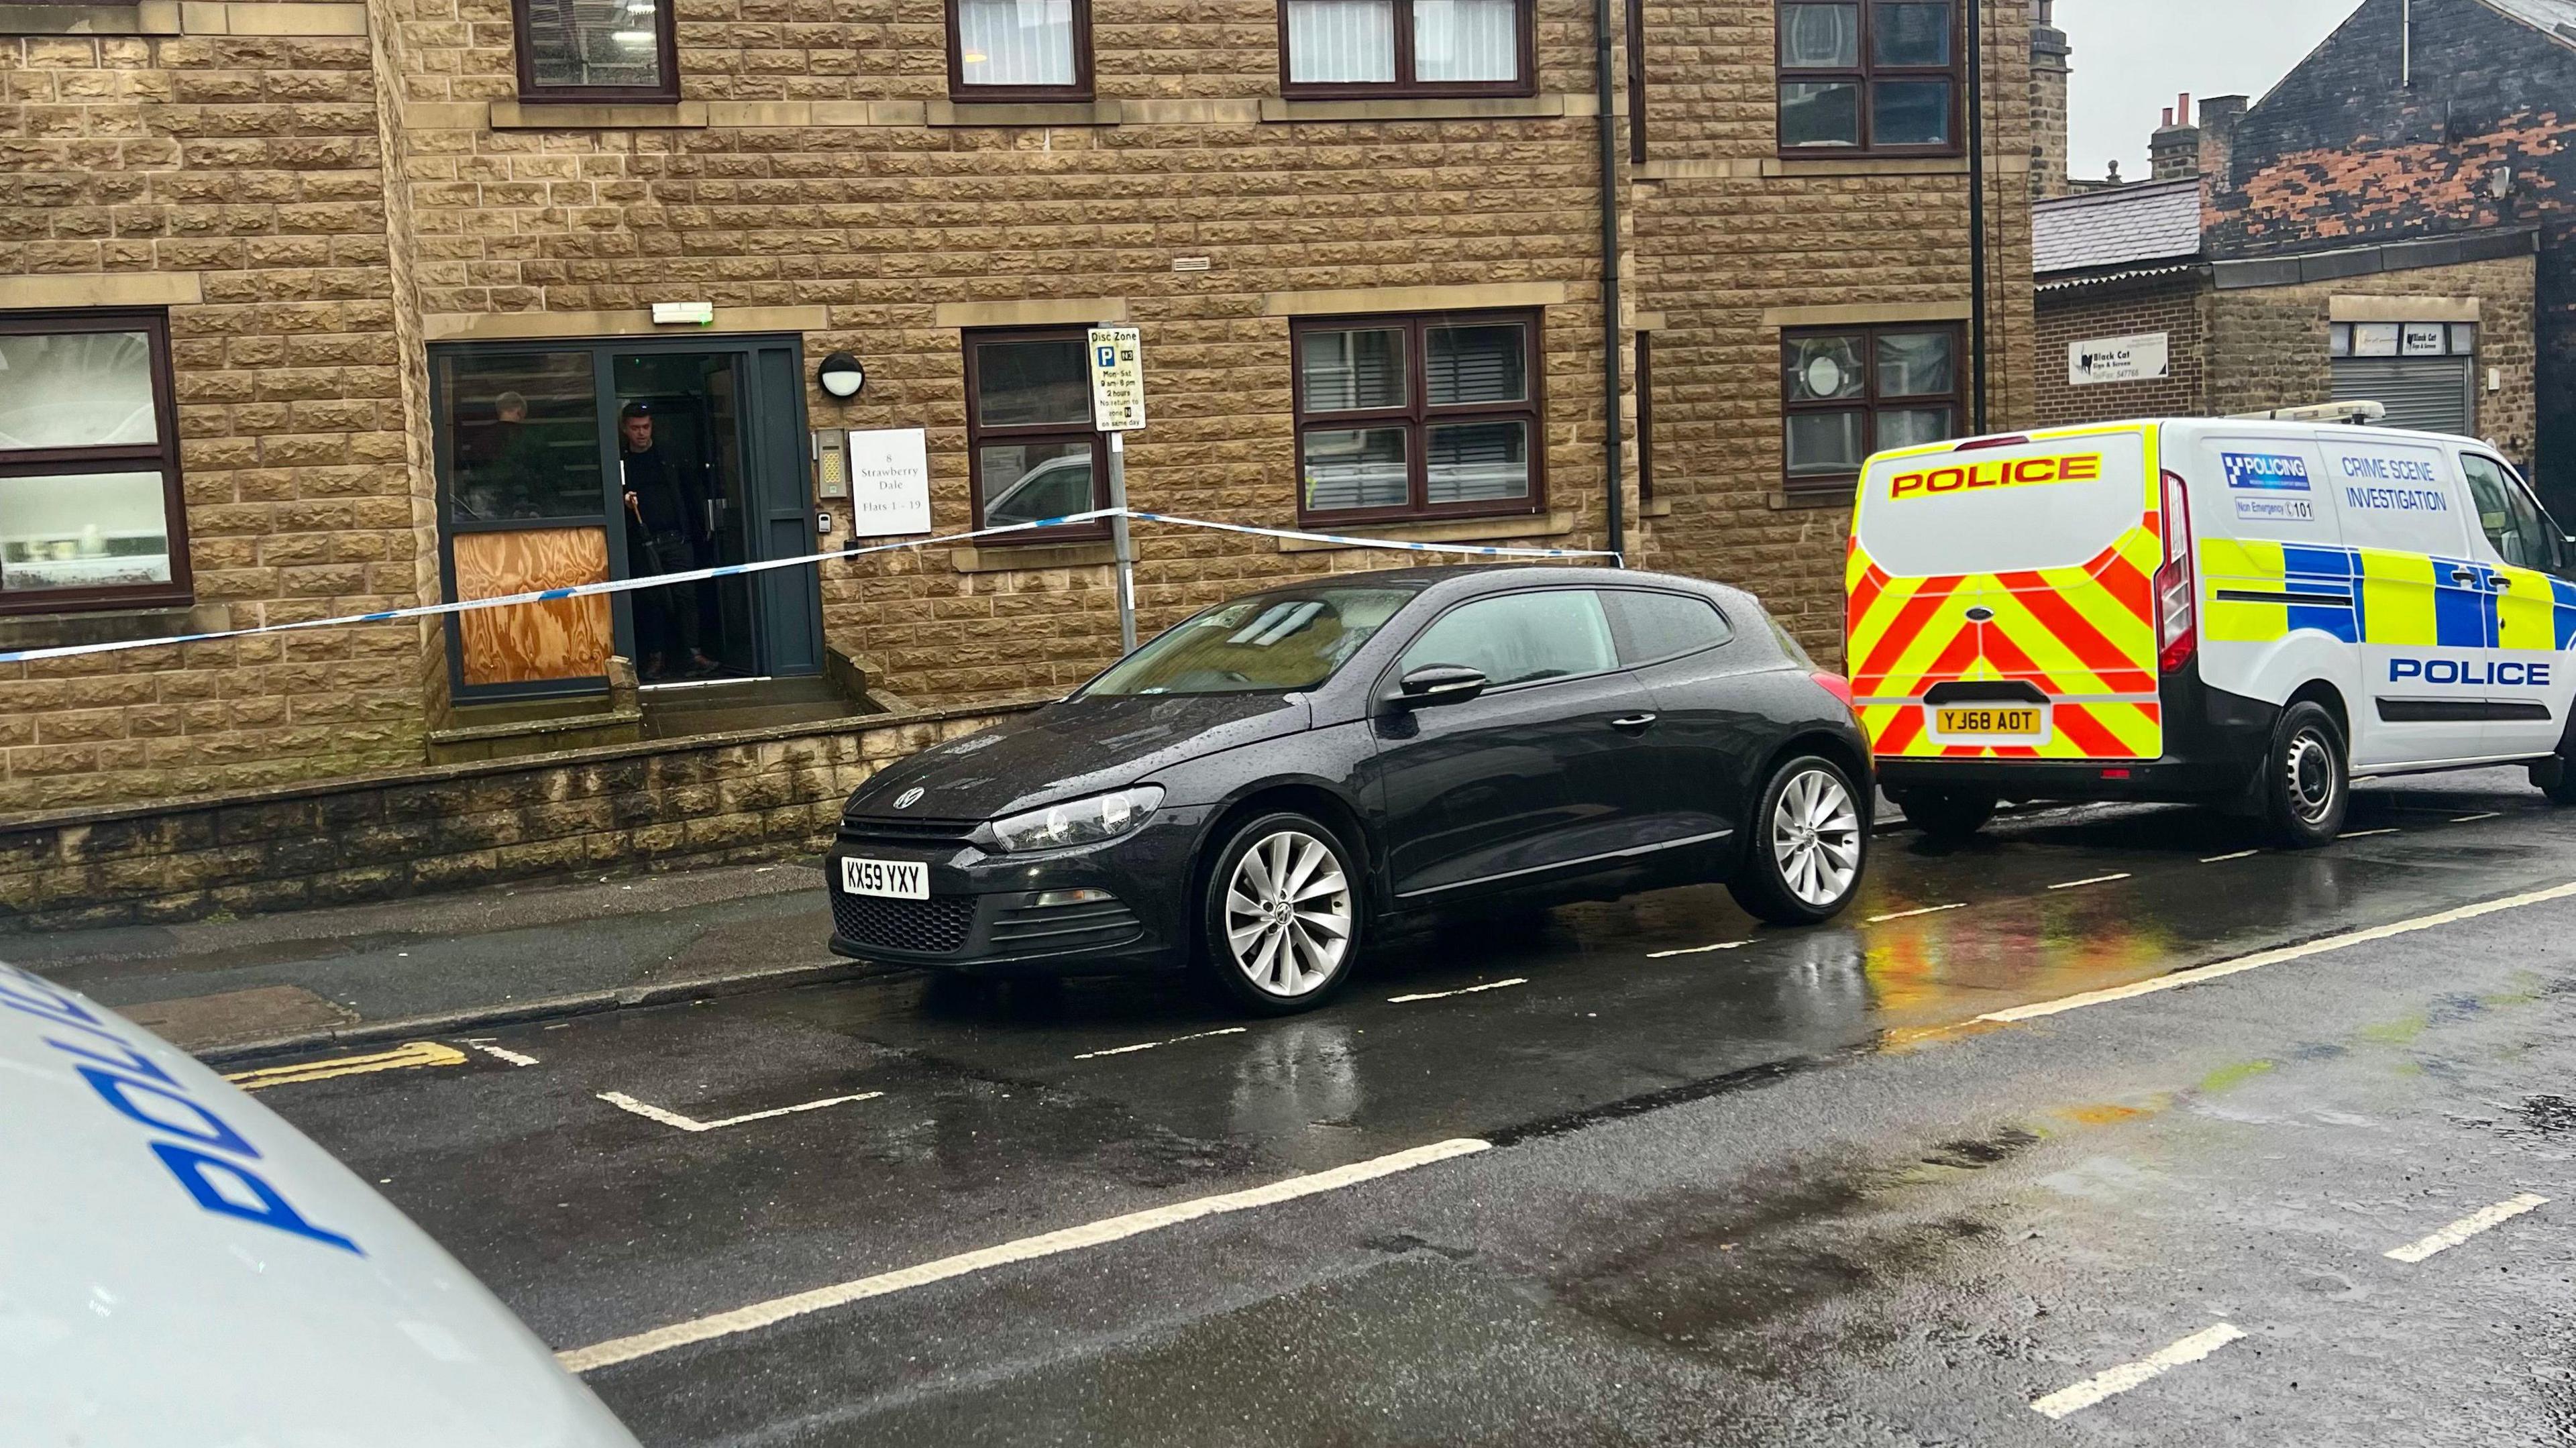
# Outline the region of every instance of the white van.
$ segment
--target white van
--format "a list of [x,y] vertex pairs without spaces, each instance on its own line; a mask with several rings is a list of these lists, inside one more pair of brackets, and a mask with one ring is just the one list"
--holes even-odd
[[1861,480],[1848,573],[1848,669],[1884,787],[1910,817],[1936,833],[1974,831],[2002,800],[2197,800],[2261,810],[2288,843],[2312,847],[2339,833],[2351,779],[2521,762],[2554,801],[2576,802],[2566,727],[2576,686],[2576,553],[2510,465],[2473,439],[2328,423],[2197,419],[2122,423],[1946,443],[1874,456]]

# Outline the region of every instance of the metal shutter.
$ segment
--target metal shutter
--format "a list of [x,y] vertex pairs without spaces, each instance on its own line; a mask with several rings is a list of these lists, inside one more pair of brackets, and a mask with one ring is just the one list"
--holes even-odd
[[2332,364],[2332,401],[2378,401],[2388,408],[2384,426],[2471,436],[2473,420],[2472,359],[2465,357],[2438,358],[2375,358],[2335,359]]

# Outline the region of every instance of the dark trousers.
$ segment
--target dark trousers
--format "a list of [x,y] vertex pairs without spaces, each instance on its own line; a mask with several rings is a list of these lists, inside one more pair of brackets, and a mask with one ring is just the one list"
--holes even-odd
[[[700,648],[701,626],[700,592],[706,585],[704,580],[639,589],[632,594],[639,647],[647,667],[658,657],[669,667],[686,667]],[[694,547],[684,534],[673,532],[651,535],[630,531],[630,564],[638,574],[686,571],[697,566]]]

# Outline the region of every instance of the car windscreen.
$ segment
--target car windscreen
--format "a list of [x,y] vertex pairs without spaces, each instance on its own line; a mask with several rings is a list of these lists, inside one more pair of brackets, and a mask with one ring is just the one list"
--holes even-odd
[[1416,595],[1408,588],[1320,586],[1259,595],[1211,608],[1159,636],[1081,691],[1084,697],[1302,691],[1316,687],[1330,678],[1383,624]]

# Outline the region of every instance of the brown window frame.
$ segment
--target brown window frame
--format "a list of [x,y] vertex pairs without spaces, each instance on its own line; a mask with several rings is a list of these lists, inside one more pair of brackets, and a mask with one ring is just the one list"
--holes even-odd
[[1393,0],[1394,80],[1381,82],[1298,82],[1291,79],[1292,72],[1287,0],[1280,0],[1276,7],[1281,94],[1284,99],[1319,99],[1384,97],[1433,99],[1484,96],[1526,97],[1536,95],[1535,0],[1515,0],[1518,42],[1517,78],[1509,81],[1424,82],[1414,79],[1413,0]]
[[1629,158],[1632,164],[1643,164],[1647,159],[1647,72],[1644,40],[1645,30],[1645,0],[1626,0],[1624,18],[1626,53]]
[[1090,0],[1071,0],[1075,79],[1070,85],[979,85],[966,83],[963,74],[963,44],[959,29],[957,0],[944,0],[949,96],[957,104],[1053,102],[1088,102],[1095,98],[1092,22]]
[[[986,528],[984,490],[981,479],[982,451],[986,443],[1087,441],[1092,451],[1092,509],[1108,508],[1107,436],[1093,428],[1089,417],[1080,422],[987,426],[980,421],[981,384],[977,361],[979,345],[995,342],[1049,342],[1069,340],[1088,345],[1088,327],[973,328],[960,333],[961,361],[965,382],[970,513],[973,529]],[[978,542],[981,547],[1044,546],[1105,540],[1111,536],[1110,520],[1100,518],[1089,523],[1030,530]]]
[[150,340],[157,442],[139,444],[0,450],[0,478],[158,469],[163,479],[165,522],[172,579],[168,582],[0,593],[0,615],[54,614],[115,609],[185,606],[194,601],[167,312],[159,310],[82,310],[0,312],[0,335],[144,332]]
[[[1301,522],[1320,525],[1529,516],[1545,512],[1546,430],[1544,318],[1540,308],[1444,313],[1324,315],[1294,319],[1291,326],[1292,436],[1298,515]],[[1312,429],[1400,426],[1407,428],[1407,501],[1401,507],[1309,510],[1302,439]],[[1432,424],[1475,420],[1523,420],[1528,424],[1530,487],[1523,499],[1436,504],[1428,502],[1428,429]],[[1306,406],[1304,358],[1307,338],[1314,333],[1392,328],[1406,330],[1406,403],[1401,407],[1312,412]],[[1428,403],[1425,334],[1431,328],[1497,323],[1525,326],[1527,397],[1514,403],[1432,406]]]
[[1641,507],[1653,501],[1655,495],[1654,464],[1652,331],[1640,330],[1635,333],[1636,444],[1639,501]]
[[[1951,322],[1914,322],[1786,329],[1781,333],[1780,364],[1783,497],[1792,502],[1809,504],[1850,503],[1856,494],[1861,472],[1825,476],[1793,477],[1789,472],[1788,421],[1796,415],[1861,411],[1864,419],[1860,456],[1864,461],[1879,450],[1878,425],[1880,412],[1948,405],[1954,412],[1954,429],[1964,427],[1967,415],[1966,341],[1962,324]],[[1952,389],[1947,393],[1881,398],[1878,377],[1878,345],[1881,335],[1937,333],[1947,334],[1952,342]],[[1790,399],[1786,377],[1797,346],[1806,340],[1853,337],[1861,339],[1865,381],[1861,397],[1797,403]]]
[[[1939,158],[1965,156],[1963,126],[1966,85],[1965,17],[1982,7],[1984,0],[1946,0],[1953,12],[1949,65],[1945,66],[1878,66],[1873,60],[1872,29],[1878,5],[1891,0],[1850,0],[1860,11],[1856,67],[1792,68],[1785,63],[1786,9],[1798,3],[1836,3],[1840,0],[1774,0],[1775,39],[1773,48],[1775,136],[1779,155],[1784,158],[1903,157]],[[1854,146],[1792,145],[1777,135],[1781,91],[1790,83],[1851,81],[1860,87],[1859,142]],[[1874,82],[1880,80],[1947,79],[1949,83],[1948,142],[1937,145],[1878,145],[1874,143]]]
[[530,0],[511,0],[518,101],[524,104],[669,104],[681,99],[674,0],[659,0],[655,12],[658,66],[663,81],[654,86],[543,86],[535,78],[531,36]]

